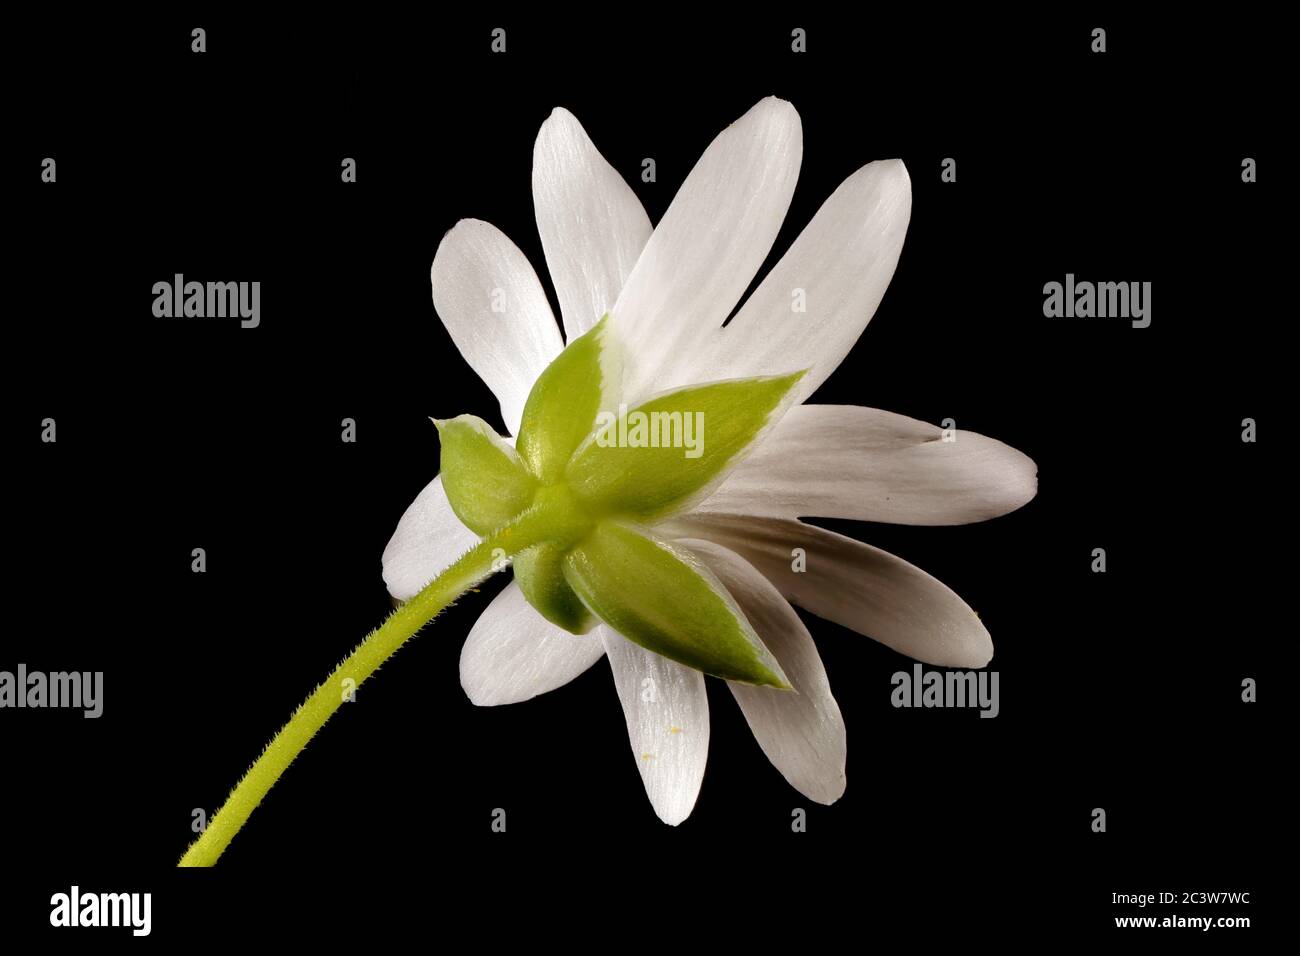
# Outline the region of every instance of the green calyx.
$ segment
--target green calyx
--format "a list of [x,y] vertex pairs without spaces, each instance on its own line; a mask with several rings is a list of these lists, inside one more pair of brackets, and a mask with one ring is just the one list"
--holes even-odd
[[679,513],[708,493],[784,409],[801,374],[728,381],[675,390],[653,398],[630,410],[616,401],[621,383],[621,360],[606,318],[570,344],[537,379],[526,404],[514,447],[479,419],[466,415],[438,423],[443,485],[455,514],[469,528],[482,536],[495,535],[508,545],[511,527],[526,523],[532,545],[512,549],[515,578],[529,603],[548,621],[574,634],[586,633],[601,619],[631,641],[684,664],[727,679],[785,688],[790,685],[722,585],[688,553],[654,537],[643,526]]

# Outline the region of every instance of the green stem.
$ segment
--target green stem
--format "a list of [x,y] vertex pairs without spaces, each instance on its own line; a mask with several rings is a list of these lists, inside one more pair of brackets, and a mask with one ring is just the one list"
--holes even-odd
[[353,691],[437,614],[506,563],[502,560],[548,537],[557,516],[534,508],[515,522],[484,539],[434,579],[412,599],[398,608],[341,663],[295,712],[232,791],[222,807],[179,861],[180,866],[212,866],[285,770],[347,698],[343,681],[350,679]]

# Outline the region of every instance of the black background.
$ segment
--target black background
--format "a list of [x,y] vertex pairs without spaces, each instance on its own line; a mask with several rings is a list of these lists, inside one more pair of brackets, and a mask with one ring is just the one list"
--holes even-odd
[[[1182,916],[1247,914],[1261,933],[1276,814],[1280,626],[1276,458],[1281,349],[1273,130],[1281,123],[1267,24],[1137,23],[1123,17],[877,20],[869,11],[690,16],[637,8],[609,16],[493,14],[424,20],[315,16],[282,23],[210,15],[14,24],[5,199],[10,237],[5,362],[9,582],[0,669],[105,671],[105,715],[23,710],[0,713],[5,934],[48,931],[49,895],[69,888],[153,891],[154,939],[184,940],[266,924],[272,935],[344,938],[389,928],[602,939],[674,943],[678,924],[803,938],[840,921],[858,933],[1117,934],[1112,892],[1253,890],[1250,907],[1181,907]],[[713,729],[708,771],[695,813],[676,830],[659,823],[644,796],[606,664],[525,705],[474,709],[458,686],[459,646],[500,582],[465,600],[399,653],[299,758],[210,873],[175,872],[196,806],[212,811],[291,710],[389,608],[378,559],[404,508],[438,469],[432,416],[474,412],[499,425],[496,401],[463,362],[432,310],[427,272],[440,237],[463,216],[498,224],[547,280],[529,192],[533,138],[553,106],[569,107],[657,220],[711,137],[769,93],[792,100],[804,122],[802,175],[769,267],[843,178],[870,160],[901,156],[913,177],[912,225],[893,285],[857,347],[815,400],[870,405],[995,436],[1037,460],[1040,495],[1020,512],[955,529],[823,523],[899,554],[945,581],[978,611],[994,636],[1002,714],[892,709],[889,676],[912,662],[869,640],[806,615],[845,717],[850,739],[847,796],[828,809],[800,797],[765,760],[723,686],[710,681]],[[262,325],[153,318],[151,285],[178,272],[197,279],[262,281]],[[1070,271],[1081,279],[1153,282],[1152,324],[1043,318],[1042,287]],[[84,942],[130,939],[125,930],[62,930]],[[1108,53],[1089,53],[1091,27],[1108,28]],[[508,29],[508,53],[488,52],[492,27]],[[1241,703],[1242,678],[1259,679],[1261,702]],[[1240,182],[1244,156],[1259,160],[1261,183]],[[808,54],[788,50],[793,26],[808,29]],[[1260,421],[1260,443],[1241,443],[1242,418]],[[191,27],[207,29],[208,53],[190,53]],[[340,183],[342,157],[358,160],[358,183]],[[808,833],[790,833],[793,807],[808,809]],[[43,157],[58,160],[58,183],[39,182]],[[1107,809],[1108,833],[1090,832],[1092,807]],[[57,419],[58,444],[39,442],[44,417]],[[207,549],[208,573],[190,573],[193,547]],[[958,182],[939,181],[942,158],[957,158]],[[341,418],[357,419],[358,442],[340,442]],[[640,182],[641,158],[656,158],[658,182]],[[1090,572],[1094,547],[1108,551],[1108,573]],[[490,832],[495,807],[508,811],[508,833]]]

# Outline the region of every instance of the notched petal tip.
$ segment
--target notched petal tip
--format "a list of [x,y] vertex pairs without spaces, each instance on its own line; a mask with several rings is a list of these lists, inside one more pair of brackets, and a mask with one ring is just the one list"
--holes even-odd
[[874,160],[860,168],[847,182],[859,177],[866,177],[861,180],[864,184],[869,184],[872,192],[878,202],[883,202],[885,207],[893,207],[900,211],[895,214],[900,217],[900,224],[905,226],[910,218],[910,210],[912,199],[912,186],[909,171],[902,159]]
[[771,94],[758,101],[752,109],[762,108],[767,110],[792,114],[795,119],[799,118],[798,112],[791,101],[779,96],[775,94]]
[[1000,453],[1000,467],[990,475],[989,486],[996,491],[994,510],[987,518],[999,517],[1021,509],[1036,497],[1038,490],[1038,466],[1033,459],[1011,446],[998,442],[996,446]]
[[1024,472],[1022,496],[1023,500],[1022,505],[1034,499],[1037,495],[1039,482],[1039,469],[1037,463],[1030,457],[1021,452],[1023,458]]
[[969,633],[962,646],[948,649],[947,653],[937,655],[931,660],[926,660],[923,656],[911,655],[916,659],[931,665],[953,668],[981,669],[989,665],[994,655],[994,646],[990,633],[980,620],[977,613],[973,611],[978,633]]
[[547,119],[543,122],[542,129],[553,122],[558,123],[581,125],[574,114],[565,107],[556,105],[548,115]]
[[745,116],[754,116],[776,127],[783,126],[788,127],[788,135],[792,138],[792,147],[801,152],[802,148],[802,120],[797,110],[791,101],[772,95],[759,101]]
[[477,692],[466,686],[462,677],[461,686],[467,698],[474,707],[487,707],[498,706],[497,702],[477,696]]
[[904,161],[900,158],[892,158],[890,159],[878,160],[869,165],[878,165],[883,172],[898,176],[901,180],[906,181],[910,186],[910,175]]
[[550,113],[540,126],[534,142],[533,156],[534,160],[534,171],[536,172],[539,161],[548,151],[563,150],[563,144],[574,140],[589,142],[590,139],[583,126],[572,112],[561,106],[556,106]]
[[440,256],[443,252],[444,247],[453,236],[482,227],[492,228],[490,224],[482,220],[471,218],[462,218],[440,236],[439,242],[430,271],[432,280]]
[[846,791],[847,785],[846,775],[842,772],[835,782],[828,786],[825,790],[817,791],[810,788],[807,790],[796,788],[802,794],[818,804],[824,806],[831,806],[840,800]]
[[986,628],[983,629],[982,640],[977,640],[971,649],[971,662],[969,666],[976,668],[984,668],[990,663],[994,655],[995,649],[991,636]]

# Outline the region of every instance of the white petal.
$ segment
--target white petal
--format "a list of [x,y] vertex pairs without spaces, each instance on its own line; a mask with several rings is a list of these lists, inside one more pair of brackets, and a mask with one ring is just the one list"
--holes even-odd
[[690,173],[648,242],[611,312],[614,329],[625,345],[624,398],[632,406],[653,392],[707,380],[733,376],[703,374],[697,366],[703,340],[720,333],[720,327],[753,278],[771,248],[786,213],[795,186],[802,155],[802,133],[798,114],[788,102],[768,97],[717,136]]
[[[925,572],[895,556],[855,540],[796,521],[731,515],[694,513],[656,528],[664,537],[708,539],[736,551],[772,582],[787,599],[815,614],[877,640],[899,652],[920,661],[941,666],[981,668],[993,657],[992,639],[975,613],[954,592]],[[792,569],[792,549],[804,548],[807,569],[798,572]]]
[[949,442],[937,426],[885,411],[863,407],[806,405],[792,408],[700,507],[705,511],[782,517],[815,516],[919,525],[955,525],[985,520],[1016,510],[1034,497],[1037,489],[1036,464],[1024,454],[998,441],[972,432],[953,430]]
[[551,278],[558,296],[567,340],[572,341],[588,330],[611,309],[652,232],[650,221],[634,192],[595,147],[578,120],[566,110],[557,107],[542,126],[534,147],[532,182],[537,222]]
[[391,595],[400,600],[408,600],[421,590],[426,584],[478,542],[478,536],[463,525],[452,510],[439,475],[429,483],[406,510],[385,549],[382,557],[383,577]]
[[851,176],[831,195],[781,259],[745,303],[702,361],[728,369],[727,377],[747,377],[812,369],[798,385],[801,399],[810,395],[844,359],[878,308],[896,268],[910,218],[911,200],[910,179],[901,160],[869,163]]
[[497,228],[477,220],[467,219],[461,221],[441,239],[431,270],[434,306],[462,356],[497,396],[508,432],[517,433],[524,403],[537,377],[563,348],[560,333],[538,278],[522,252]]
[[795,692],[727,682],[764,753],[792,786],[810,799],[823,804],[834,803],[845,790],[846,735],[844,723],[813,639],[791,606],[763,575],[735,552],[708,541],[686,539],[682,543],[702,559],[732,595],[759,636],[779,661]]
[[660,820],[675,826],[687,818],[695,805],[703,777],[709,743],[709,714],[703,674],[639,647],[602,624],[595,630],[602,638],[627,723],[631,747],[648,796]]
[[550,624],[528,604],[517,584],[512,581],[496,598],[475,623],[463,647],[460,662],[461,685],[472,702],[481,707],[521,702],[564,685],[584,672],[604,654],[602,642],[595,634],[575,635]]

